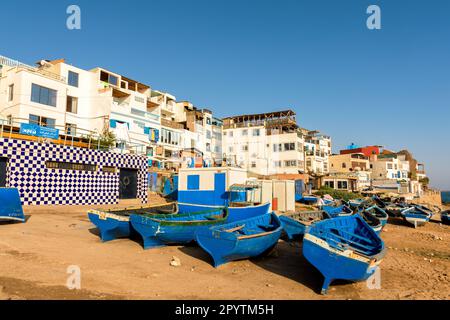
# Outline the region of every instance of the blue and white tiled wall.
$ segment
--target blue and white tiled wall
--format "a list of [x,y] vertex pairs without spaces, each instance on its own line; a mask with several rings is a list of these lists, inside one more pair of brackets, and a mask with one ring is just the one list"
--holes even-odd
[[[138,169],[137,196],[143,203],[147,202],[148,181],[147,176],[147,159],[143,156],[113,153],[82,148],[20,140],[0,138],[0,157],[8,157],[7,180],[7,186],[19,189],[23,205],[77,205],[100,204],[117,204],[119,200],[119,173],[102,172],[102,166],[112,166],[117,168]],[[46,161],[51,161],[77,163],[96,165],[97,171],[87,171],[52,169],[46,167]]]

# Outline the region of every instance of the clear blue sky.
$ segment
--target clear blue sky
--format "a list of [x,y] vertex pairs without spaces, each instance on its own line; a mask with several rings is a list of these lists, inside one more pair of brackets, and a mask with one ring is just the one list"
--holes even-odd
[[[425,162],[434,186],[450,190],[450,0],[397,0],[393,1],[365,0],[293,0],[289,1],[233,0],[95,1],[17,1],[2,1],[0,54],[29,63],[42,59],[64,58],[70,63],[83,68],[101,66],[174,94],[179,99],[186,99],[198,106],[211,108],[220,117],[234,114],[263,112],[291,108],[297,112],[299,124],[307,128],[318,129],[333,137],[335,152],[352,142],[362,145],[378,144],[394,150],[408,148],[421,161]],[[69,4],[78,4],[82,11],[82,31],[69,31],[66,27],[66,9]],[[380,5],[382,12],[382,31],[371,31],[366,28],[366,8],[371,4]]]

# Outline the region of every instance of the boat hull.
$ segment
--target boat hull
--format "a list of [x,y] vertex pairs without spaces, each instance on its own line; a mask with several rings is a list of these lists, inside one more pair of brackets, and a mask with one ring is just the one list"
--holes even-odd
[[[96,210],[92,210],[88,211],[88,216],[91,222],[96,226],[99,231],[101,240],[104,242],[112,241],[118,238],[127,238],[132,237],[137,234],[131,225],[129,215],[122,215],[117,213],[125,211],[134,212],[143,212],[140,214],[151,214],[155,217],[163,217],[176,214],[176,206],[173,202],[167,204],[156,205],[145,207],[130,208],[127,210],[119,210],[107,212],[104,212]],[[163,209],[171,209],[174,213],[161,214],[155,213]]]
[[[281,235],[282,230],[281,223],[277,216],[273,213],[267,214],[238,222],[205,229],[199,229],[196,234],[196,242],[212,257],[214,266],[217,267],[231,261],[252,258],[260,256],[272,250],[276,245]],[[256,222],[262,225],[272,225],[273,229],[269,232],[262,232],[249,238],[241,239],[234,233],[220,230],[227,229],[231,229],[237,227],[238,225],[254,227]]]
[[[270,203],[265,203],[263,204],[254,206],[242,207],[228,207],[228,218],[227,222],[234,222],[258,216],[263,215],[269,212]],[[182,213],[186,213],[199,212],[207,210],[217,209],[222,207],[216,206],[209,206],[193,204],[185,203],[178,203],[179,211]]]
[[449,211],[445,211],[441,213],[441,221],[443,224],[450,225],[450,215],[449,217],[450,212]]
[[352,215],[354,216],[329,219],[319,222],[307,228],[303,241],[303,254],[306,259],[321,272],[324,277],[321,293],[326,294],[329,286],[332,281],[338,279],[353,281],[362,281],[367,279],[374,273],[381,262],[385,254],[385,249],[383,241],[359,214]]
[[321,294],[326,294],[332,281],[338,279],[353,281],[362,281],[366,280],[375,273],[381,261],[373,262],[371,260],[352,257],[351,252],[340,252],[336,250],[332,250],[325,241],[310,235],[306,234],[303,241],[303,254],[308,261],[319,270],[324,277],[324,282],[321,289]]
[[0,222],[4,221],[11,222],[26,222],[25,216],[23,212],[20,196],[18,189],[14,188],[0,188]]
[[[301,212],[289,215],[280,215],[279,219],[284,230],[290,241],[295,239],[302,238],[306,232],[306,228],[313,223],[326,219],[330,219],[332,217],[325,211],[320,212]],[[304,221],[308,217],[315,219],[317,221]],[[301,214],[304,216],[300,219]]]
[[197,231],[210,228],[212,226],[227,223],[227,215],[222,218],[214,220],[209,220],[205,219],[206,216],[210,216],[222,214],[225,209],[221,208],[202,213],[191,213],[181,214],[176,217],[180,220],[160,219],[155,219],[151,217],[135,215],[130,215],[130,221],[132,226],[142,237],[144,249],[152,248],[174,244],[185,244],[193,242]]

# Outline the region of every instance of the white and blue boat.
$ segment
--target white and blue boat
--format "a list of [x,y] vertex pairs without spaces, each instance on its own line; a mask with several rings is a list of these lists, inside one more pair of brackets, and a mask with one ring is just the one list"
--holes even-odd
[[173,215],[179,213],[177,207],[176,203],[172,202],[172,203],[161,204],[139,207],[131,207],[123,209],[118,209],[105,211],[99,210],[88,210],[88,216],[91,222],[98,228],[100,237],[103,242],[110,241],[119,238],[127,238],[133,235],[134,231],[130,222],[130,214],[145,215],[152,215],[156,217],[164,217],[167,215]]
[[207,229],[213,226],[227,223],[228,213],[228,208],[221,208],[211,209],[200,212],[196,212],[173,215],[165,217],[154,217],[150,215],[130,215],[130,221],[132,226],[142,237],[144,249],[157,247],[174,244],[187,244],[195,241],[195,233],[203,229]]
[[304,236],[307,227],[313,224],[326,219],[331,219],[331,216],[325,211],[300,211],[294,213],[288,214],[284,214],[279,217],[283,228],[289,240],[292,240],[300,238]]
[[343,204],[344,205],[334,206],[327,206],[329,205],[321,206],[320,208],[327,213],[332,217],[338,217],[349,216],[353,214],[353,210],[349,207],[347,205]]
[[378,219],[381,224],[382,228],[383,227],[387,224],[389,215],[388,215],[386,211],[376,205],[373,205],[362,210],[365,212],[371,215],[377,219]]
[[196,231],[196,241],[212,258],[216,268],[221,265],[231,261],[257,257],[269,252],[276,246],[281,235],[282,229],[281,222],[275,213],[268,213],[263,215],[240,221],[223,225],[214,226],[209,228],[202,228]]
[[406,209],[401,212],[401,214],[406,222],[410,223],[411,224],[416,228],[425,225],[431,219],[432,215],[432,213],[418,206],[413,206],[411,207]]
[[22,206],[19,192],[17,188],[0,188],[0,222],[24,222],[26,221]]
[[327,219],[314,224],[307,228],[303,241],[303,254],[307,260],[321,272],[324,277],[321,293],[326,294],[330,284],[333,280],[340,279],[354,281],[360,281],[365,280],[375,273],[381,262],[385,254],[384,242],[375,232],[363,219],[360,215],[356,214],[348,217],[339,217],[332,219]]

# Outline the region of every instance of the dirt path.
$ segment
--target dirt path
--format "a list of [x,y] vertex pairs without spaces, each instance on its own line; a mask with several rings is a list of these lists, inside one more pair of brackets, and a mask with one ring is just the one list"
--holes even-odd
[[[87,207],[66,207],[36,208],[25,208],[26,215],[31,215],[26,224],[0,224],[0,299],[450,299],[450,226],[440,225],[438,216],[425,226],[417,229],[410,228],[401,221],[390,221],[382,235],[389,250],[382,264],[382,290],[368,289],[365,283],[335,282],[327,296],[317,294],[323,277],[302,257],[300,245],[280,241],[276,251],[269,257],[233,262],[216,269],[211,266],[208,255],[196,246],[178,247],[174,246],[151,250],[143,250],[140,243],[126,239],[117,240],[101,244],[94,226],[89,222],[86,213]],[[81,291],[70,291],[65,286],[68,276],[67,267],[74,264],[81,268]],[[174,255],[181,260],[181,267],[169,266]]]

